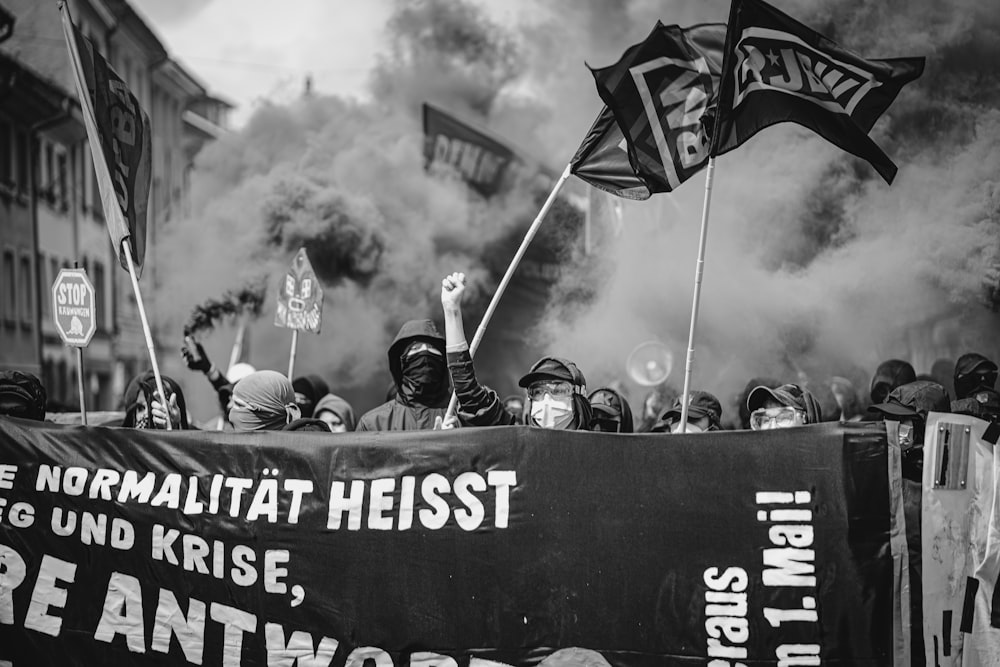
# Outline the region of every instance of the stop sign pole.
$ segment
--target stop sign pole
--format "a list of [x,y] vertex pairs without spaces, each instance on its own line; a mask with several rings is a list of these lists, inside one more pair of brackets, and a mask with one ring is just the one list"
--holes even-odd
[[85,405],[83,348],[88,345],[96,330],[96,301],[94,288],[83,269],[61,269],[52,286],[53,319],[57,330],[65,345],[77,348],[78,374],[78,385],[81,419],[83,425],[88,425]]

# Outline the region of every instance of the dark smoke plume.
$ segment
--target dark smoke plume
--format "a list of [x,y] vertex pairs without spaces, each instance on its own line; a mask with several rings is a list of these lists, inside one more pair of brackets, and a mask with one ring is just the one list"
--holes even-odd
[[184,327],[183,332],[185,337],[208,331],[214,328],[219,321],[228,317],[246,316],[252,319],[259,317],[264,302],[267,280],[262,277],[236,291],[228,291],[219,299],[209,299],[194,309]]

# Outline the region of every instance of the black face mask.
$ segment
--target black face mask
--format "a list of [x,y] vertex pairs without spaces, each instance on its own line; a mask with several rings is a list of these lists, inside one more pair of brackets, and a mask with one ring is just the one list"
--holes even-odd
[[443,358],[429,353],[423,352],[402,359],[402,376],[399,389],[403,397],[409,402],[432,403],[443,397],[448,392],[447,367]]

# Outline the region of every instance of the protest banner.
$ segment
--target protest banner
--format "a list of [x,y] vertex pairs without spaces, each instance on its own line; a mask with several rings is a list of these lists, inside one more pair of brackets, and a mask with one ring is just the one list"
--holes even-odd
[[248,434],[67,427],[0,418],[0,660],[16,665],[287,665],[484,667],[487,663],[638,667],[694,665],[891,665],[892,575],[890,493],[885,434],[881,427],[821,425],[780,431],[628,436],[513,427],[366,434],[270,433]]

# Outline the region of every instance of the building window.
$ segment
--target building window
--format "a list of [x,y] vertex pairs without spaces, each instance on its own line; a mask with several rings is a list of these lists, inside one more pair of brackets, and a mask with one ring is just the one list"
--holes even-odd
[[105,272],[103,264],[96,260],[93,264],[93,280],[95,291],[95,304],[96,312],[95,316],[98,330],[102,331],[106,330],[106,319],[107,315],[106,306],[106,299]]
[[58,202],[62,211],[68,210],[68,193],[67,189],[68,171],[68,158],[65,152],[60,151],[57,156],[57,182],[56,186]]
[[3,300],[2,305],[2,315],[4,323],[11,326],[15,323],[17,311],[17,299],[15,267],[15,258],[13,250],[4,250],[2,260],[2,296]]
[[33,282],[31,278],[31,272],[32,268],[30,255],[22,255],[20,259],[20,271],[18,288],[20,293],[20,319],[22,327],[26,329],[31,329],[33,325],[34,314],[33,299]]
[[16,153],[15,157],[16,167],[16,178],[18,190],[23,193],[27,193],[29,189],[29,139],[27,134],[22,132],[16,132]]

